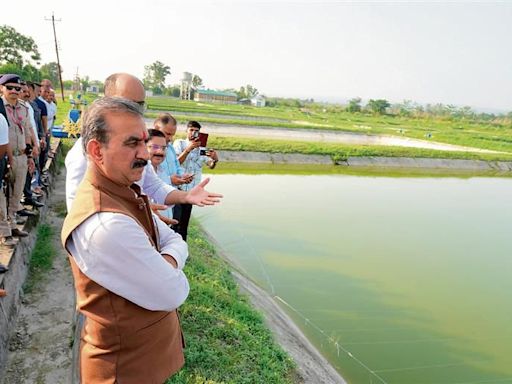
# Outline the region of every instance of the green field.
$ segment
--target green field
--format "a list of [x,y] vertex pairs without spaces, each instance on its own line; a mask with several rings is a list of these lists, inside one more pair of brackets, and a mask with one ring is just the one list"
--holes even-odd
[[[335,160],[343,160],[350,156],[426,157],[431,158],[502,160],[512,160],[512,125],[506,120],[494,122],[482,122],[462,119],[454,120],[439,118],[417,118],[344,112],[341,107],[330,106],[324,107],[314,104],[306,108],[292,107],[268,107],[260,108],[244,105],[232,105],[194,102],[165,97],[148,97],[146,117],[155,118],[160,111],[168,111],[176,116],[181,123],[190,120],[225,125],[269,127],[314,129],[390,135],[405,138],[421,139],[443,143],[460,145],[503,152],[499,154],[487,154],[385,146],[354,145],[319,142],[307,142],[226,137],[211,137],[210,145],[216,149],[244,151],[315,154],[329,155]],[[68,101],[59,103],[57,123],[62,123],[71,105]],[[96,96],[86,95],[87,100],[92,101]]]
[[[429,140],[439,142],[507,152],[512,152],[512,124],[505,122],[481,122],[461,119],[451,120],[444,118],[417,118],[382,115],[371,115],[359,113],[349,113],[335,107],[324,107],[313,105],[306,108],[292,107],[269,107],[259,108],[250,106],[200,103],[169,98],[149,97],[148,102],[148,117],[154,116],[151,110],[166,110],[172,113],[177,113],[181,121],[195,118],[202,122],[254,126],[283,127],[334,130],[372,134],[382,134],[421,139],[426,139],[427,135],[431,136]],[[252,120],[243,120],[244,116],[255,118],[259,117],[262,121]],[[203,114],[216,114],[214,118]],[[279,119],[279,121],[272,121],[268,119]]]

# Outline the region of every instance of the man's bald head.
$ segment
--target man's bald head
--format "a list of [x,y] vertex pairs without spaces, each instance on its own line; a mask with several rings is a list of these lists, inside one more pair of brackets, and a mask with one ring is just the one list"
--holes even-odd
[[43,79],[40,84],[41,84],[42,89],[43,88],[47,88],[48,89],[52,88],[52,84],[50,80],[48,79]]
[[143,84],[137,77],[126,73],[116,73],[109,76],[105,81],[105,97],[118,97],[127,99],[137,103],[142,106],[144,105],[145,96],[145,92]]

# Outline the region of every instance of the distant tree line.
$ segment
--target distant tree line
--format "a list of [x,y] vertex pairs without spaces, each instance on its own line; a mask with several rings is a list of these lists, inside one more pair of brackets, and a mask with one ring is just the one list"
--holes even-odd
[[[55,62],[46,63],[41,65],[40,61],[41,59],[38,47],[33,38],[22,35],[13,28],[6,25],[0,26],[0,74],[13,73],[18,74],[23,79],[29,81],[39,82],[43,79],[49,79],[57,90],[60,88],[60,80],[58,64]],[[96,80],[89,80],[88,76],[81,78],[75,78],[75,80],[67,80],[63,81],[63,87],[67,90],[78,90],[85,91],[91,85],[97,85],[101,93],[103,90],[103,83]]]
[[[454,105],[441,103],[421,105],[410,100],[392,104],[387,99],[370,99],[364,106],[360,97],[350,99],[346,105],[318,103],[311,99],[266,97],[266,105],[270,107],[280,106],[327,110],[334,112],[345,112],[357,114],[363,114],[386,115],[411,118],[432,118],[448,120],[465,120],[482,122],[499,125],[512,125],[512,111],[500,114],[490,113],[478,113],[468,106],[459,107]],[[45,78],[49,79],[56,89],[60,87],[58,65],[54,62],[40,64],[41,57],[34,39],[21,34],[11,27],[3,24],[0,28],[0,73],[16,73],[24,79],[38,82]],[[144,86],[156,95],[162,95],[176,97],[180,97],[180,85],[165,85],[166,77],[171,75],[171,68],[158,60],[144,67]],[[86,91],[88,87],[94,85],[98,87],[101,93],[103,89],[103,82],[96,80],[90,80],[88,76],[80,77],[76,76],[74,80],[66,80],[62,82],[65,89]],[[230,88],[223,90],[235,93],[238,100],[251,99],[260,93],[254,86],[248,84],[237,89]],[[198,89],[203,86],[203,79],[196,74],[192,78],[193,88]]]
[[453,121],[462,120],[488,123],[498,125],[508,125],[512,126],[512,112],[498,114],[485,112],[483,113],[478,113],[468,106],[459,107],[451,104],[445,104],[439,103],[422,105],[408,100],[398,103],[391,103],[384,99],[370,99],[364,106],[360,97],[350,99],[346,105],[316,102],[312,99],[286,98],[266,98],[266,106],[273,107],[277,106],[296,107],[305,110],[316,110],[334,113],[339,113],[346,112],[356,114],[376,115],[391,116],[409,118],[428,118]]
[[24,80],[40,81],[44,78],[50,79],[55,86],[59,85],[57,63],[40,64],[41,57],[36,43],[31,37],[25,36],[16,31],[14,28],[4,24],[0,28],[0,73],[15,73],[21,76]]

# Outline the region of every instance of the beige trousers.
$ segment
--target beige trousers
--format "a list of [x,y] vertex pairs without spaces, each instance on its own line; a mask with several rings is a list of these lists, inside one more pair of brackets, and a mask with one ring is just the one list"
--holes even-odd
[[0,236],[10,236],[11,234],[10,230],[16,228],[16,212],[19,210],[24,209],[20,202],[22,195],[28,169],[27,157],[24,153],[23,155],[13,156],[13,161],[11,165],[11,172],[13,172],[15,176],[14,186],[10,186],[8,206],[7,209],[7,215],[5,215],[6,208],[5,199],[6,201],[5,195],[1,192],[0,203]]

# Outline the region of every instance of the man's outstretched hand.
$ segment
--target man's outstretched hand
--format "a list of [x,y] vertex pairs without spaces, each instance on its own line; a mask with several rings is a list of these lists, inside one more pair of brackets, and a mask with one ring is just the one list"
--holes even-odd
[[199,206],[213,205],[219,202],[223,196],[217,193],[213,193],[206,190],[204,188],[208,183],[210,179],[206,177],[206,179],[192,189],[188,192],[186,197],[187,203]]

